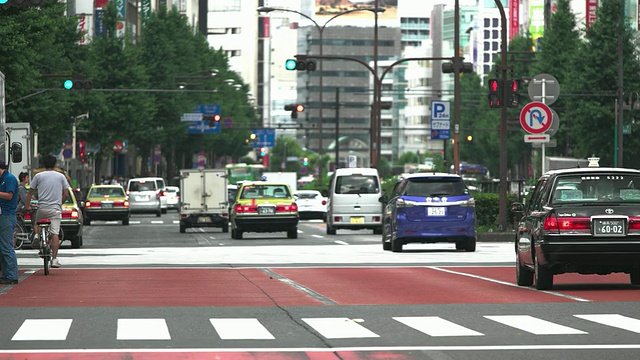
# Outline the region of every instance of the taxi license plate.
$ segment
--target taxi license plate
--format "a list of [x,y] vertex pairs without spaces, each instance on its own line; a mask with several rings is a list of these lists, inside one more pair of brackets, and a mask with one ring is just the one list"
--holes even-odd
[[263,207],[265,208],[260,208],[258,209],[258,213],[262,215],[268,215],[275,214],[275,209],[271,207]]
[[113,208],[113,203],[102,203],[102,208]]
[[594,235],[625,235],[626,225],[624,219],[594,219]]
[[360,224],[364,223],[364,217],[351,217],[350,219],[350,223],[355,224]]
[[136,196],[136,200],[139,201],[148,201],[149,199],[149,197],[145,195],[139,195],[141,196]]
[[199,217],[198,220],[199,223],[210,223],[212,222],[210,217],[202,216],[203,217]]
[[445,207],[427,207],[427,215],[430,216],[445,216],[446,214]]

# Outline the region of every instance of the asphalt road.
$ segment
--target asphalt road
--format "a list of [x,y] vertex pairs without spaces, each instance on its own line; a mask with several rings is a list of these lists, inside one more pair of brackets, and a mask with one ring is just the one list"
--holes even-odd
[[59,254],[63,266],[45,277],[35,250],[19,250],[21,281],[18,285],[0,287],[0,359],[173,359],[179,356],[185,359],[490,359],[638,359],[640,347],[640,288],[629,285],[628,275],[592,276],[570,275],[557,276],[553,291],[539,291],[514,285],[513,243],[480,243],[475,253],[456,251],[453,244],[410,244],[403,253],[383,252],[379,236],[369,231],[338,231],[337,236],[327,236],[322,222],[302,222],[298,239],[288,239],[284,233],[249,234],[242,240],[235,240],[218,229],[191,229],[180,235],[175,211],[158,218],[152,215],[133,215],[130,226],[99,221],[86,228],[82,249],[63,248]]

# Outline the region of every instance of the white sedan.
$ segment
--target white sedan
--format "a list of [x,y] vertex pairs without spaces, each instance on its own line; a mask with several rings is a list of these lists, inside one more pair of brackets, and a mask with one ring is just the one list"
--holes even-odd
[[318,190],[300,190],[294,193],[295,200],[298,207],[298,212],[301,219],[320,219],[325,220],[327,209],[327,200]]

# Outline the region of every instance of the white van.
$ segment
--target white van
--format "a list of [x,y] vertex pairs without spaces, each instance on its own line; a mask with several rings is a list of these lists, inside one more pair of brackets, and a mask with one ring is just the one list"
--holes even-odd
[[337,229],[373,229],[374,234],[382,234],[382,223],[383,205],[380,201],[382,194],[381,185],[377,169],[371,168],[342,168],[336,170],[332,177],[329,190],[329,198],[327,206],[326,234],[335,235]]

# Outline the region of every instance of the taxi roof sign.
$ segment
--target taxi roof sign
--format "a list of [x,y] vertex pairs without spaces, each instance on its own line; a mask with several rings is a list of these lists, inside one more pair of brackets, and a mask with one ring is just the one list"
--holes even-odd
[[599,167],[599,162],[600,158],[598,157],[593,156],[588,158],[589,164],[588,162],[588,167]]

